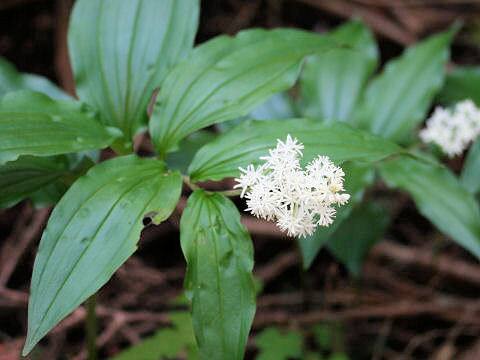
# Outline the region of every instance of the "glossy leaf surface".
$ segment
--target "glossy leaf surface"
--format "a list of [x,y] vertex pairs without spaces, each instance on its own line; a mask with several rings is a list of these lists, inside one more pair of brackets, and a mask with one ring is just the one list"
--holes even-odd
[[145,126],[147,118],[147,106],[154,89],[160,87],[168,70],[191,50],[197,28],[199,7],[199,0],[105,0],[99,1],[77,0],[71,18],[68,38],[70,55],[79,97],[99,111],[103,122],[108,125],[115,126],[122,130],[128,142],[141,126]]
[[391,155],[402,151],[400,147],[389,141],[340,123],[328,124],[306,119],[288,119],[290,120],[266,121],[251,121],[245,122],[200,149],[194,158],[189,168],[190,175],[193,181],[214,180],[220,180],[226,177],[234,177],[239,174],[238,167],[244,167],[252,163],[256,165],[259,161],[259,157],[268,154],[268,149],[275,147],[277,139],[285,139],[289,133],[305,145],[303,161],[307,162],[317,155],[329,155],[333,161],[340,163],[347,160],[369,162],[375,162]]
[[103,148],[108,146],[121,135],[117,129],[107,128],[97,121],[95,114],[88,108],[82,104],[74,101],[67,101],[53,100],[47,96],[39,93],[27,91],[10,93],[3,98],[0,104],[0,164],[17,159],[20,155],[34,155],[41,156],[54,155]]
[[243,359],[245,347],[255,311],[255,289],[252,275],[253,261],[253,248],[249,234],[240,222],[240,215],[234,204],[227,198],[219,194],[209,194],[197,189],[190,197],[181,219],[181,247],[187,262],[187,272],[185,283],[187,294],[192,304],[193,324],[201,359],[221,360],[226,359],[238,360]]
[[213,124],[244,116],[274,93],[289,89],[296,81],[302,61],[306,56],[315,52],[322,53],[334,46],[330,40],[322,36],[298,30],[288,29],[266,30],[254,29],[240,32],[235,37],[219,36],[197,47],[185,61],[178,65],[169,73],[157,98],[150,124],[152,138],[160,154],[164,154],[175,149],[182,138],[195,131]]
[[408,49],[399,57],[387,63],[383,72],[374,79],[369,85],[362,100],[359,105],[356,123],[360,126],[367,129],[376,134],[393,140],[404,141],[412,137],[412,132],[415,128],[424,118],[433,98],[441,87],[445,76],[445,67],[449,57],[449,47],[456,29],[435,35]]
[[108,281],[111,276],[135,250],[143,226],[142,221],[145,216],[152,218],[154,223],[159,223],[168,217],[175,207],[181,192],[181,176],[177,173],[165,173],[164,164],[154,159],[141,159],[133,155],[113,159],[99,164],[91,169],[87,174],[76,181],[63,197],[53,211],[41,240],[35,261],[31,284],[29,304],[28,334],[23,354],[28,353],[33,347],[50,329]]

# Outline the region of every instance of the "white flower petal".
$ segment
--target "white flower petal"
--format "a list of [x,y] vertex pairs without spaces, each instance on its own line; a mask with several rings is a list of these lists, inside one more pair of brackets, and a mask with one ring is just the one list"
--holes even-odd
[[276,147],[269,150],[269,155],[259,158],[265,163],[256,169],[252,164],[245,168],[239,168],[241,175],[234,180],[238,183],[233,187],[242,189],[241,196],[247,199],[247,211],[260,218],[276,221],[278,227],[290,236],[304,237],[313,234],[317,226],[328,226],[333,222],[336,211],[332,205],[343,205],[348,202],[351,195],[339,192],[345,191],[343,184],[345,174],[341,168],[336,166],[327,156],[319,156],[310,163],[305,170],[301,170],[300,159],[304,146],[289,134],[284,142],[278,138]]

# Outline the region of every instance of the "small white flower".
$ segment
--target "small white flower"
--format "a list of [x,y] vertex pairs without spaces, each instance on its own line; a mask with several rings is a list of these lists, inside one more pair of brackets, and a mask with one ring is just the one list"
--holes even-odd
[[313,214],[303,207],[299,206],[300,207],[292,207],[291,209],[287,209],[283,208],[278,210],[277,215],[277,224],[281,230],[286,232],[290,236],[307,236],[313,234],[316,227]]
[[452,109],[446,109],[441,107],[437,107],[430,118],[427,121],[425,129],[421,130],[419,135],[423,142],[432,142],[437,144],[442,150],[446,154],[451,157],[461,154],[480,134],[480,111],[471,100],[465,100],[459,103]]
[[322,226],[328,226],[332,223],[333,223],[336,212],[335,208],[329,207],[324,207],[320,209],[321,211],[318,212],[319,218],[317,222],[317,225]]
[[242,174],[241,174],[240,178],[236,178],[234,179],[238,184],[235,185],[234,188],[242,188],[241,198],[243,197],[247,188],[252,186],[258,183],[263,175],[262,171],[263,171],[261,167],[257,169],[251,164],[245,169],[240,167],[239,169]]
[[272,220],[275,214],[276,209],[278,201],[277,196],[274,189],[270,189],[266,183],[260,183],[256,185],[251,187],[251,191],[246,194],[247,204],[248,208],[245,210],[250,212],[254,215],[260,218],[268,220]]
[[345,174],[341,168],[336,166],[327,156],[318,156],[303,170],[300,165],[300,159],[303,155],[302,151],[304,147],[298,140],[288,135],[285,141],[277,140],[277,146],[269,151],[269,155],[259,158],[266,163],[256,168],[250,164],[246,169],[240,168],[241,176],[236,179],[237,183],[234,188],[242,188],[241,196],[247,199],[247,211],[260,218],[276,221],[278,227],[290,236],[304,237],[313,234],[317,226],[329,226],[334,220],[336,211],[333,206],[346,204],[350,198],[350,194],[340,193],[345,190],[343,184]]

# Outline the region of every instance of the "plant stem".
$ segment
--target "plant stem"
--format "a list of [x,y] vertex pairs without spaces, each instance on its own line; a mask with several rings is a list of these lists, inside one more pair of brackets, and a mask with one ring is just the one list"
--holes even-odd
[[96,294],[94,294],[89,298],[88,298],[86,302],[87,314],[85,327],[86,333],[88,360],[97,360],[96,338],[97,334],[97,329],[96,306]]
[[[216,193],[221,194],[228,197],[235,197],[240,195],[241,193],[241,189],[226,190],[220,191],[213,191],[205,189],[202,190],[204,190],[210,193]],[[193,191],[197,190],[202,188],[191,181],[189,177],[184,175],[183,178],[183,182]]]
[[235,197],[240,195],[241,193],[241,189],[233,189],[235,190],[231,190],[215,191],[218,193],[228,197]]
[[127,155],[132,153],[133,151],[133,145],[131,141],[128,141],[123,138],[120,138],[115,141],[111,146],[111,147],[115,152],[116,154],[121,155]]
[[193,191],[200,189],[200,187],[192,182],[191,181],[189,177],[190,176],[187,176],[183,175],[183,182]]

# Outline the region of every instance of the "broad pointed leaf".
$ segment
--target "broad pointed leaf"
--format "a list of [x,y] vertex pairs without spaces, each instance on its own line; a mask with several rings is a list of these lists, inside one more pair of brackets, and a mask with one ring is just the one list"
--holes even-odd
[[185,61],[175,67],[169,74],[157,98],[150,124],[152,138],[160,154],[164,154],[175,149],[182,138],[195,131],[213,124],[236,118],[247,114],[274,93],[290,88],[296,81],[303,58],[311,53],[321,53],[334,47],[330,40],[322,36],[297,30],[278,29],[269,31],[258,29],[241,31],[236,37],[220,36],[197,47]]
[[443,166],[407,157],[399,157],[399,158],[383,163],[380,168],[382,176],[390,186],[396,187],[407,191],[413,198],[420,212],[432,222],[440,230],[480,259],[480,211],[479,206],[472,194],[468,192],[451,172]]
[[352,21],[336,29],[330,36],[339,43],[347,46],[344,48],[334,49],[325,54],[312,56],[307,60],[300,80],[301,98],[299,107],[304,116],[320,120],[352,122],[352,112],[359,99],[366,82],[377,66],[378,60],[378,50],[372,33],[361,21]]
[[38,75],[30,74],[20,74],[13,65],[3,58],[0,57],[0,97],[9,92],[24,90],[30,90],[43,93],[54,99],[65,100],[71,99],[71,97],[58,87],[46,78]]
[[79,97],[99,111],[105,124],[119,127],[124,133],[126,141],[130,141],[132,136],[147,122],[147,106],[154,89],[161,86],[167,70],[183,57],[191,50],[198,23],[199,0],[105,0],[99,1],[77,0],[71,18],[69,33],[69,49]]
[[177,173],[166,173],[164,164],[154,159],[141,159],[133,155],[113,159],[102,163],[92,168],[87,174],[76,181],[63,197],[54,210],[42,237],[35,262],[32,278],[29,305],[28,334],[23,354],[27,354],[40,339],[61,320],[109,280],[112,275],[135,250],[143,226],[142,221],[145,216],[153,217],[153,223],[159,223],[168,217],[177,203],[181,189],[181,176]]
[[381,136],[399,141],[405,141],[412,137],[412,132],[415,128],[424,118],[433,98],[442,85],[445,74],[445,66],[449,56],[449,47],[456,28],[449,31],[436,35],[406,50],[402,56],[389,62],[382,73],[370,83],[360,104],[358,110],[357,124]]
[[8,207],[13,205],[46,186],[55,182],[68,172],[68,163],[66,158],[43,158],[27,156],[21,157],[15,161],[0,165],[0,207]]
[[236,207],[230,200],[219,194],[210,194],[198,189],[190,197],[181,219],[181,247],[187,262],[187,272],[185,283],[187,294],[192,303],[193,324],[201,359],[220,360],[226,359],[237,360],[243,359],[247,339],[255,311],[255,289],[252,275],[253,261],[253,248],[249,234],[240,222],[240,215]]
[[17,159],[20,155],[34,155],[41,156],[54,155],[108,147],[121,134],[117,129],[107,128],[97,121],[95,114],[88,108],[82,104],[74,101],[67,101],[53,100],[45,95],[28,91],[22,91],[8,94],[0,102],[0,164]]
[[288,119],[290,120],[266,121],[247,121],[201,148],[194,158],[189,168],[190,175],[193,181],[214,180],[220,180],[226,177],[233,177],[239,174],[238,167],[244,167],[251,163],[255,164],[259,162],[259,157],[267,154],[269,149],[275,146],[277,139],[285,139],[288,133],[296,137],[305,145],[303,161],[309,161],[317,155],[328,155],[337,163],[349,160],[369,162],[380,160],[391,155],[403,151],[396,144],[341,123],[328,124],[306,119]]
[[461,181],[463,185],[467,188],[467,190],[475,194],[480,192],[480,139],[477,140],[471,147],[466,158],[461,175]]

